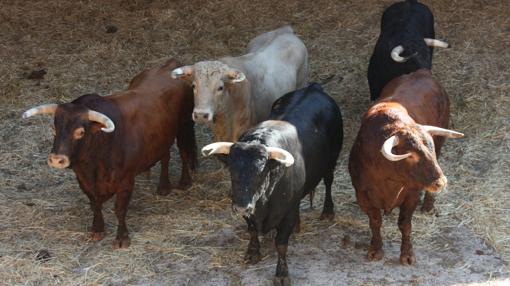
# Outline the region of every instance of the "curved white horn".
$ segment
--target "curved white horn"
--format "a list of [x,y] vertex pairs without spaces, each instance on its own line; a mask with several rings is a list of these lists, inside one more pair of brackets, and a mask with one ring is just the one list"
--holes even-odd
[[201,151],[203,156],[209,156],[213,154],[223,154],[228,155],[230,151],[230,147],[235,143],[229,142],[217,142],[209,144],[203,147]]
[[42,114],[54,114],[56,110],[58,105],[56,104],[44,104],[46,105],[42,105],[34,107],[26,111],[22,114],[22,118],[25,119],[35,115]]
[[407,58],[401,57],[400,55],[404,50],[403,46],[401,45],[397,46],[391,51],[391,58],[395,61],[401,63],[407,61]]
[[381,149],[381,152],[383,156],[387,159],[391,161],[399,161],[404,159],[410,156],[412,154],[410,153],[400,155],[394,154],[392,152],[392,148],[397,145],[398,145],[399,141],[398,137],[394,134],[393,136],[387,139],[384,143]]
[[193,73],[193,69],[192,66],[182,66],[171,71],[171,76],[173,79],[177,79],[183,76],[188,76],[192,74]]
[[275,147],[266,147],[266,149],[269,154],[269,159],[274,159],[288,167],[294,164],[294,157],[287,151],[281,148]]
[[449,44],[443,41],[438,40],[436,39],[424,38],[424,40],[427,45],[427,46],[432,47],[449,48],[450,46]]
[[114,131],[115,130],[115,126],[113,122],[110,118],[103,114],[89,109],[88,114],[88,120],[100,123],[106,127],[104,127],[100,129],[104,132],[110,133]]
[[450,138],[459,138],[464,137],[464,134],[462,133],[451,130],[433,126],[425,125],[421,125],[430,135],[435,136],[442,136]]

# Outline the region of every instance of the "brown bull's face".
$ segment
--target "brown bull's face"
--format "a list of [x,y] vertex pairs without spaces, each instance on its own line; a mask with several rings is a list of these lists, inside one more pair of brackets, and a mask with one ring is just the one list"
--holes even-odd
[[393,149],[399,154],[412,153],[408,158],[402,160],[402,164],[404,164],[404,170],[401,170],[404,176],[409,176],[409,179],[420,188],[430,192],[439,192],[446,187],[447,181],[437,161],[434,143],[431,136],[419,127],[415,127],[398,133],[399,138],[401,143]]
[[55,113],[54,118],[55,135],[52,149],[48,159],[48,165],[51,167],[61,169],[69,167],[74,153],[79,149],[81,142],[90,130],[91,123],[87,118],[88,109],[82,106],[69,103],[67,104],[60,104]]

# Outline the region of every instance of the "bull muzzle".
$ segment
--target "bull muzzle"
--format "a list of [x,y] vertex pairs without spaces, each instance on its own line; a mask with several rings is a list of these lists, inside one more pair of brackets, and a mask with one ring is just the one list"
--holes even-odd
[[48,164],[49,166],[54,168],[61,169],[67,168],[70,164],[70,161],[68,156],[64,155],[60,155],[52,153],[51,153],[48,158]]
[[444,176],[443,176],[436,180],[424,189],[428,192],[434,193],[438,193],[445,189],[447,185],[447,178]]
[[236,204],[233,204],[232,206],[232,210],[234,214],[239,215],[244,217],[248,217],[253,214],[254,210],[253,206],[251,204],[247,206],[243,207]]
[[213,114],[211,111],[205,110],[200,110],[196,109],[198,110],[194,110],[192,116],[193,121],[197,122],[198,123],[210,123],[213,119]]

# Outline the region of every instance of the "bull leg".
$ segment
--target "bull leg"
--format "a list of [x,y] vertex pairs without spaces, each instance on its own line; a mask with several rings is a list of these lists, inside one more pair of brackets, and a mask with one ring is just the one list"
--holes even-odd
[[119,190],[116,195],[115,209],[115,213],[117,217],[118,221],[118,226],[116,238],[113,242],[113,248],[116,249],[121,248],[125,248],[129,247],[130,243],[129,234],[128,236],[128,231],[125,220],[128,206],[133,189],[133,182],[131,182],[128,187],[123,187],[123,189]]
[[309,194],[310,210],[314,210],[313,202],[315,193],[315,189],[311,190]]
[[423,203],[421,209],[422,212],[428,213],[430,214],[434,212],[435,206],[434,208],[435,197],[432,193],[428,192],[425,192]]
[[288,245],[288,241],[291,233],[294,228],[299,216],[299,204],[290,211],[280,224],[277,229],[277,234],[275,240],[276,249],[278,254],[278,260],[276,269],[276,273],[275,277],[273,281],[275,286],[291,286],[291,281],[289,277],[287,261],[286,257]]
[[294,233],[300,233],[301,229],[301,222],[299,208],[298,210],[297,221],[296,221],[294,229]]
[[250,236],[250,240],[244,259],[245,263],[251,264],[255,264],[259,262],[261,260],[260,245],[258,236],[258,232],[254,224],[251,222],[247,220],[248,225],[248,229]]
[[[188,167],[190,171],[195,171],[198,165],[197,152],[197,147],[195,134],[194,127],[194,121],[191,120],[184,125],[184,126],[179,129],[177,136],[177,144],[180,154],[184,153],[186,158],[186,162]],[[181,157],[182,160],[182,154]]]
[[168,173],[169,173],[169,168],[170,152],[168,151],[161,159],[161,170],[158,187],[157,190],[157,194],[160,195],[164,196],[169,194],[171,190],[171,186]]
[[321,220],[326,219],[330,220],[331,222],[334,218],[334,206],[331,193],[331,188],[333,180],[334,175],[332,171],[331,173],[327,175],[324,177],[325,191],[325,197],[323,209],[322,213],[320,217]]
[[411,222],[413,214],[418,202],[418,195],[408,195],[400,207],[400,211],[398,221],[398,226],[400,230],[402,235],[402,239],[400,259],[400,263],[403,265],[410,265],[414,264],[416,260],[414,252],[412,248],[411,234],[412,228]]
[[102,212],[102,206],[103,202],[100,198],[96,198],[93,194],[86,192],[87,197],[89,198],[91,209],[93,213],[93,221],[90,234],[89,235],[90,240],[95,241],[101,241],[104,237],[104,220]]
[[382,220],[381,211],[377,208],[370,206],[368,209],[367,213],[369,217],[369,223],[372,235],[371,242],[368,252],[367,256],[369,261],[376,261],[381,260],[384,256],[384,252],[382,248],[383,245],[381,235],[380,229],[382,224]]
[[94,188],[91,188],[89,184],[88,184],[79,177],[78,178],[78,182],[80,187],[89,199],[91,209],[93,213],[93,220],[90,234],[89,235],[90,240],[95,241],[99,241],[103,239],[105,230],[104,229],[104,220],[102,212],[102,204],[112,196],[96,196]]
[[181,175],[178,187],[176,188],[181,189],[186,189],[190,188],[192,184],[191,171],[194,171],[196,168],[198,163],[197,158],[197,150],[195,136],[193,126],[193,121],[179,131],[177,138],[177,145],[179,152],[181,160]]
[[181,175],[177,189],[181,189],[183,190],[188,189],[190,188],[192,184],[192,180],[190,170],[191,169],[190,162],[192,159],[191,160],[189,152],[181,150],[180,148],[180,156],[182,164],[181,167]]

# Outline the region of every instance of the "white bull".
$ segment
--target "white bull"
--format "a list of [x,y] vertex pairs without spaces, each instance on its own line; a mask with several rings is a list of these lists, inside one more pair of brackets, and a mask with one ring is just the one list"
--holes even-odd
[[193,65],[181,67],[172,71],[172,77],[184,80],[192,85],[194,92],[194,101],[193,120],[198,123],[205,123],[212,129],[216,141],[226,141],[235,142],[242,133],[256,124],[268,118],[273,102],[278,98],[288,92],[304,87],[307,83],[308,71],[308,54],[305,45],[294,33],[290,26],[285,26],[278,29],[264,33],[251,40],[247,48],[247,54],[237,57],[225,57],[215,61],[206,61],[198,62]]

